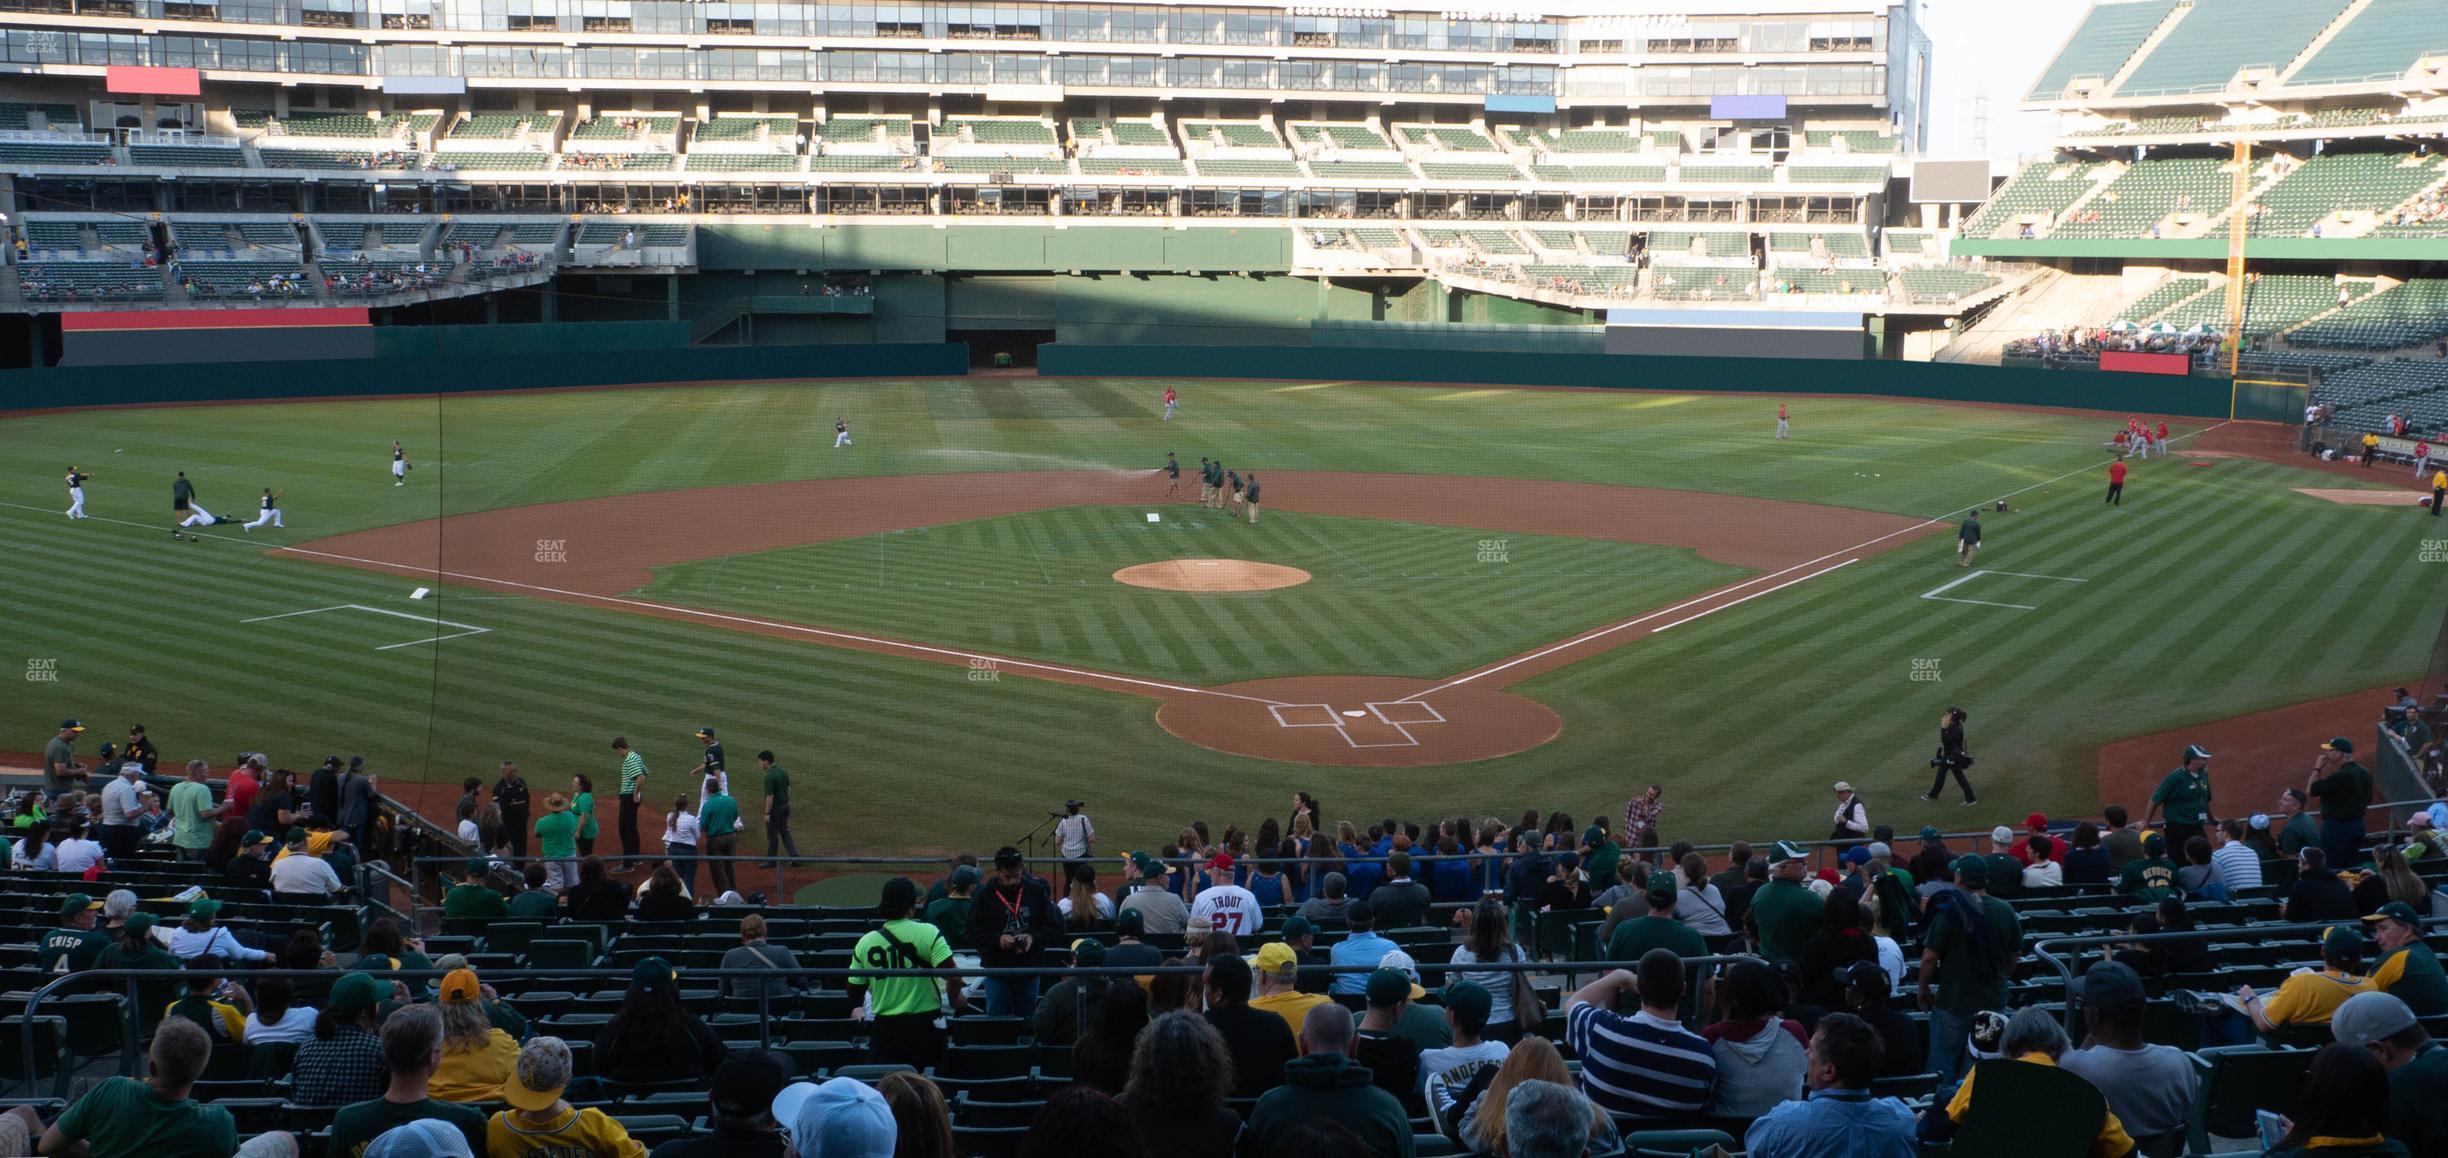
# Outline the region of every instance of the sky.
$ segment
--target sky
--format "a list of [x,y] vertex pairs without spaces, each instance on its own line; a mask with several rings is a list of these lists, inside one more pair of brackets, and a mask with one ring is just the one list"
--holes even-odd
[[[2054,114],[2022,112],[2017,104],[2091,5],[2087,0],[1923,0],[1923,25],[1933,44],[1930,156],[1944,157],[1988,156],[2002,161],[2046,151],[2054,122]],[[1976,96],[1987,96],[1987,149],[1976,149],[1974,118]]]

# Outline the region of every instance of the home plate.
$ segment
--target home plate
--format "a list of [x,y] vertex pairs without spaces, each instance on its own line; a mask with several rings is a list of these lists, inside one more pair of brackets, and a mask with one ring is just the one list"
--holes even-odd
[[1367,716],[1367,711],[1360,709],[1346,709],[1341,714],[1346,717],[1359,718]]

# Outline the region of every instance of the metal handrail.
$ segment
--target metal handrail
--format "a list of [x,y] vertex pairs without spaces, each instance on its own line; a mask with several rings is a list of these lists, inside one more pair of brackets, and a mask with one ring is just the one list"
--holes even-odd
[[[2145,934],[2123,933],[2071,935],[2046,938],[2032,943],[2032,952],[2058,971],[2067,998],[2064,1020],[2069,1033],[2074,1029],[2075,1003],[2072,999],[2074,974],[2068,959],[2053,951],[2059,947],[2077,949],[2113,944],[2204,941],[2215,938],[2249,935],[2255,938],[2266,938],[2274,934],[2319,933],[2346,922],[2331,921],[2274,925],[2217,926],[2186,931]],[[2418,923],[2427,929],[2448,926],[2448,917],[2425,917]]]

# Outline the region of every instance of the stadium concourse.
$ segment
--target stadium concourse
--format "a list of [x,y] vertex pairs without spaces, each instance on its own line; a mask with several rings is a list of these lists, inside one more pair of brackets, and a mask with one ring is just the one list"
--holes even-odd
[[1966,833],[1894,833],[1841,781],[1829,799],[1830,831],[1696,845],[1677,825],[1673,782],[1633,790],[1620,816],[1361,818],[1296,792],[1284,816],[1154,833],[1102,833],[1078,800],[1018,846],[978,850],[882,882],[873,904],[801,905],[736,890],[746,860],[697,835],[746,828],[718,780],[698,813],[663,817],[660,848],[635,849],[559,793],[535,801],[521,778],[468,782],[459,832],[444,832],[374,791],[364,768],[335,758],[302,782],[254,757],[221,779],[137,729],[86,764],[73,719],[45,744],[41,784],[14,793],[2,968],[10,975],[0,1152],[109,1155],[859,1155],[1110,1155],[1731,1154],[2438,1154],[2448,1145],[2447,984],[2434,951],[2448,874],[2448,803],[2383,800],[2365,761],[2386,745],[2436,773],[2448,693],[2428,707],[2400,688],[2366,738],[2298,736],[2305,777],[2273,806],[2231,802],[2219,756],[2194,744],[2161,754],[2169,772],[2089,818],[2023,815],[1993,790]]

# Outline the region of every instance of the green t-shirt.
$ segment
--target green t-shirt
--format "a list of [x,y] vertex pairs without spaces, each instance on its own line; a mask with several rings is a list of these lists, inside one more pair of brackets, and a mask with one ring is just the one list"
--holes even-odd
[[2289,856],[2296,856],[2306,845],[2317,846],[2320,842],[2319,822],[2310,812],[2299,812],[2289,819],[2280,832],[2278,846],[2281,852]]
[[868,987],[870,1011],[877,1016],[937,1012],[941,1005],[938,980],[924,977],[894,977],[862,981],[861,974],[866,969],[898,969],[935,967],[944,964],[951,956],[951,947],[940,931],[930,924],[905,918],[887,922],[878,930],[870,931],[854,946],[852,984]]
[[736,800],[726,793],[717,793],[705,798],[699,814],[699,824],[703,838],[710,839],[731,837],[736,835],[739,817]]
[[560,900],[551,892],[540,889],[524,891],[509,899],[506,905],[507,916],[517,919],[540,919],[549,920],[560,916]]
[[2177,869],[2173,862],[2163,856],[2134,861],[2126,865],[2118,882],[2117,891],[2141,901],[2155,903],[2178,894],[2179,890],[2176,878]]
[[215,833],[215,824],[202,814],[213,806],[209,785],[194,781],[182,781],[171,788],[167,800],[167,809],[171,817],[174,847],[195,850],[210,848]]
[[2022,880],[2022,863],[2009,853],[1992,853],[1982,856],[1987,871],[1986,888],[1990,894],[2002,896],[2019,896],[2023,893]]
[[2350,760],[2338,767],[2332,774],[2312,782],[2308,793],[2319,801],[2321,820],[2362,821],[2372,800],[2372,782],[2369,772],[2359,764]]
[[74,786],[74,781],[61,774],[73,760],[72,747],[68,741],[55,735],[46,745],[44,756],[44,786],[46,791],[54,794],[65,791]]
[[580,823],[578,814],[565,809],[557,812],[548,812],[533,823],[538,841],[539,855],[547,859],[567,860],[576,858],[576,840]]
[[38,954],[38,968],[46,974],[64,974],[93,968],[100,954],[113,943],[113,938],[98,929],[57,928],[46,934],[40,944]]
[[582,819],[576,836],[580,839],[595,839],[599,833],[598,825],[591,792],[580,792],[573,795],[570,812]]
[[1751,903],[1751,918],[1759,931],[1761,955],[1771,961],[1799,961],[1804,948],[1820,928],[1823,901],[1814,893],[1800,884],[1783,880],[1772,880],[1757,891]]
[[1965,949],[1965,935],[1951,916],[1941,915],[1930,927],[1925,946],[1938,954],[1938,985],[1933,1007],[1960,1016],[1986,1010],[2004,1009],[2011,972],[2020,950],[2021,924],[2012,907],[2000,899],[1984,896],[1980,898],[1993,941],[1998,945],[2000,966],[1997,974],[1985,983],[1975,979],[1971,953]]
[[766,769],[763,778],[763,792],[774,804],[787,806],[789,802],[789,775],[785,769],[777,765]]
[[480,1112],[463,1105],[431,1099],[405,1105],[379,1098],[346,1106],[335,1113],[328,1141],[327,1158],[358,1158],[375,1138],[396,1127],[421,1120],[438,1120],[458,1128],[469,1141],[473,1153],[485,1153],[486,1121]]
[[54,1125],[67,1139],[86,1141],[90,1158],[228,1158],[239,1146],[233,1118],[227,1110],[184,1099],[171,1100],[160,1097],[148,1084],[126,1077],[111,1077],[72,1104]]
[[479,920],[506,916],[507,912],[502,894],[484,885],[462,883],[449,888],[443,898],[443,914],[446,919]]
[[[1686,958],[1706,955],[1708,951],[1703,938],[1688,926],[1672,918],[1646,915],[1617,923],[1606,946],[1607,961],[1635,961],[1651,949],[1664,948]],[[1627,899],[1626,904],[1638,903]]]
[[924,910],[924,921],[935,926],[950,945],[965,948],[966,931],[974,897],[943,896],[929,903]]
[[1613,881],[1622,855],[1621,847],[1612,840],[1606,840],[1592,850],[1585,866],[1587,879],[1593,883]]
[[2426,945],[2418,941],[2379,959],[2372,971],[2375,978],[2390,970],[2392,959],[2403,957],[2394,967],[2394,975],[2385,988],[2385,992],[2402,1000],[2418,1018],[2448,1014],[2448,979],[2436,954]]
[[2161,805],[2166,823],[2197,826],[2202,823],[2212,797],[2206,774],[2198,776],[2181,767],[2167,774],[2151,797],[2152,803]]

